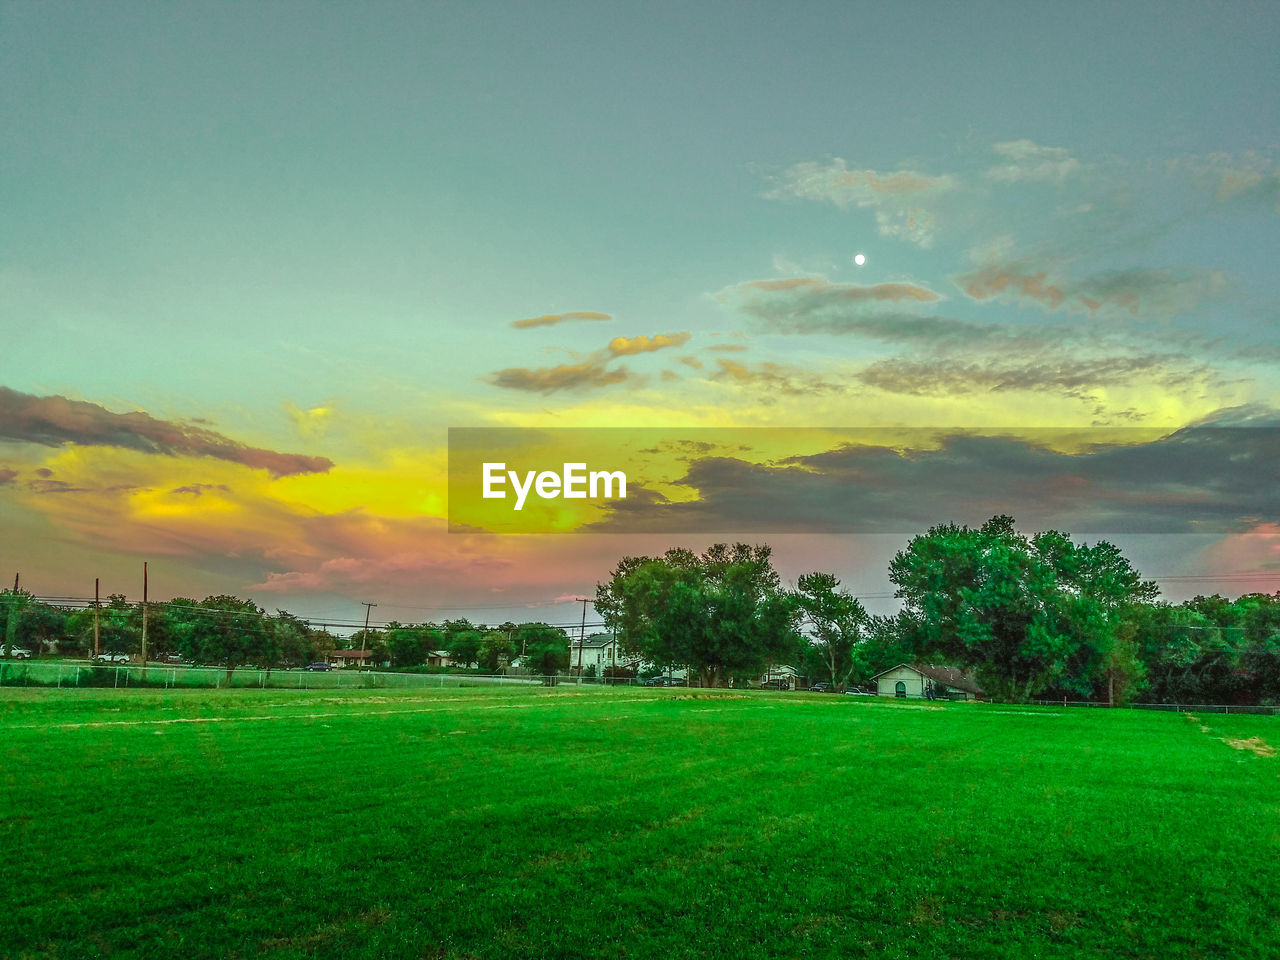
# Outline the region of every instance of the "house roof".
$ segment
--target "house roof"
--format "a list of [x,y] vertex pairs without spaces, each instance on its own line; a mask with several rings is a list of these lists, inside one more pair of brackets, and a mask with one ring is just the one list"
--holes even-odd
[[875,681],[880,677],[904,667],[914,671],[924,677],[949,687],[982,696],[983,692],[973,678],[957,668],[949,666],[914,663],[914,664],[901,663],[870,678]]
[[368,659],[373,653],[368,650],[334,650],[331,655],[334,657],[344,659]]
[[606,647],[614,643],[615,637],[608,635],[596,635],[585,638],[582,642],[575,638],[570,641],[572,647],[576,648],[581,645],[583,648]]

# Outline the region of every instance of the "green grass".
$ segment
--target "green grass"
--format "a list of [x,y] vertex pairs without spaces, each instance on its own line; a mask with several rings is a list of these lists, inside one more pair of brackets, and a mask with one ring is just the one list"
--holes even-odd
[[0,914],[0,956],[365,957],[1177,957],[1276,957],[1280,946],[1273,906],[1280,901],[1280,758],[1230,746],[1226,739],[1280,744],[1278,718],[887,702],[814,695],[555,688],[386,691],[5,690],[0,696],[0,888],[9,904]]

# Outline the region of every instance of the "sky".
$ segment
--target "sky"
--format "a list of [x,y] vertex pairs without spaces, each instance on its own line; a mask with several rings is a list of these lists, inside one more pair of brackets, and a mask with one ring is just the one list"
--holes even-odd
[[[1170,597],[1280,589],[1275,427],[1280,426],[1280,73],[1274,69],[1280,10],[1264,3],[818,3],[588,4],[0,3],[0,562],[37,595],[140,594],[141,562],[150,562],[152,597],[234,594],[306,616],[357,618],[368,600],[382,619],[571,620],[621,557],[745,536],[770,541],[784,578],[831,569],[874,610],[894,609],[887,561],[926,526],[1012,512],[1029,532],[1048,526],[1115,541]],[[448,429],[462,427],[758,431],[750,441],[671,461],[627,503],[549,536],[448,529]],[[840,427],[897,431],[876,441],[817,440]]]

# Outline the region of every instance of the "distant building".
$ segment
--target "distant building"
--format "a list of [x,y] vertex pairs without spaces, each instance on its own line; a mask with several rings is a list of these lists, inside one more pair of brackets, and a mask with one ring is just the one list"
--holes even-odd
[[340,668],[353,666],[360,667],[367,667],[375,665],[372,659],[372,652],[368,650],[345,650],[340,649],[329,652],[329,662],[332,666]]
[[937,697],[949,699],[976,699],[984,696],[983,691],[971,677],[954,667],[920,664],[908,664],[902,663],[871,678],[877,684],[877,693],[881,696],[919,698],[925,697],[927,685],[932,684]]
[[768,684],[784,684],[786,689],[794,690],[807,688],[804,678],[793,665],[772,665],[766,673],[760,676],[757,682],[761,685]]
[[580,667],[585,670],[594,666],[597,673],[610,666],[622,667],[631,665],[621,657],[615,635],[608,634],[596,634],[581,641],[575,638],[570,638],[569,651],[569,666],[571,670],[576,670]]

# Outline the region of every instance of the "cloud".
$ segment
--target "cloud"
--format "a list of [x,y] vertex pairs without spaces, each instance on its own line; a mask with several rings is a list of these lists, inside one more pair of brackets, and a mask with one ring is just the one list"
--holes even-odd
[[715,295],[719,301],[752,317],[770,332],[791,334],[846,333],[880,337],[887,334],[898,340],[904,328],[933,322],[910,311],[921,305],[934,303],[942,299],[935,291],[910,283],[886,283],[868,286],[830,282],[821,278],[791,278],[779,280],[751,281],[724,288]]
[[1141,317],[1166,317],[1191,311],[1204,299],[1221,295],[1226,289],[1225,275],[1217,271],[1152,269],[1136,268],[1101,272],[1075,280],[1055,275],[1032,260],[993,261],[972,272],[953,278],[953,282],[972,299],[1032,303],[1048,311],[1087,312],[1092,315],[1120,312]]
[[4,485],[12,483],[18,475],[18,471],[8,468],[0,468],[0,485]]
[[610,321],[614,318],[608,314],[596,312],[571,312],[560,314],[546,315],[513,321],[510,326],[517,329],[527,329],[539,327],[556,325],[561,323],[579,321]]
[[921,431],[914,442],[901,431],[886,431],[886,445],[842,445],[814,455],[758,464],[723,456],[695,460],[679,483],[697,493],[695,498],[644,497],[617,503],[609,519],[592,528],[601,532],[797,532],[917,533],[940,522],[978,524],[999,512],[1014,515],[1025,529],[1057,528],[1078,533],[1208,533],[1254,529],[1280,520],[1280,501],[1272,481],[1280,465],[1280,415],[1273,411],[1250,426],[1233,426],[1229,416],[1178,430],[1160,439],[1124,427],[1095,431],[1081,452],[1067,453],[1053,447],[1053,440],[1069,431],[1036,431],[1023,438],[970,436]]
[[1083,165],[1063,148],[1038,145],[1027,139],[995,143],[991,149],[1004,159],[1004,163],[990,168],[985,172],[988,178],[998,182],[1030,182],[1035,181],[1060,183],[1083,169]]
[[205,490],[216,490],[224,492],[230,492],[230,488],[226,484],[196,483],[173,488],[170,492],[177,494],[191,494],[195,496],[201,496]]
[[812,372],[795,367],[769,362],[764,362],[753,366],[741,364],[724,358],[715,358],[719,369],[710,379],[746,386],[765,388],[770,391],[796,395],[807,395],[836,392],[844,389],[839,384],[823,379]]
[[157,419],[142,411],[123,414],[112,413],[100,405],[55,395],[39,397],[0,386],[0,438],[57,447],[68,443],[84,446],[108,446],[170,456],[209,457],[267,471],[276,477],[326,472],[334,465],[328,458],[289,454],[244,445],[206,428]]
[[716,344],[702,348],[707,351],[718,352],[747,352],[750,348],[744,344],[731,344],[725,343],[723,344]]
[[301,437],[311,439],[323,436],[327,431],[333,416],[333,410],[331,406],[322,406],[305,409],[289,401],[285,406],[285,411]]
[[614,356],[623,356],[656,351],[665,348],[681,346],[688,342],[691,336],[690,332],[678,332],[669,334],[660,334],[650,337],[642,335],[630,338],[622,337],[615,337],[608,345],[608,350]]
[[544,393],[594,390],[629,381],[638,383],[642,379],[623,367],[610,367],[609,362],[616,358],[652,352],[685,344],[691,336],[687,331],[653,336],[615,337],[603,350],[595,351],[580,362],[540,368],[508,368],[494,372],[486,378],[489,383],[507,389]]
[[1166,387],[1202,383],[1213,375],[1208,367],[1192,364],[1183,355],[1154,353],[1132,355],[1076,356],[1064,351],[1046,351],[1047,355],[1009,358],[991,357],[968,359],[946,356],[923,358],[891,358],[874,362],[857,373],[858,380],[891,393],[925,396],[950,396],[978,392],[1028,391],[1053,392],[1080,397],[1100,388],[1132,385],[1140,376]]
[[539,368],[508,368],[494,372],[487,381],[502,388],[531,392],[550,393],[563,390],[578,391],[601,388],[633,379],[633,375],[624,368],[608,369],[602,357],[594,356],[581,363]]
[[1280,214],[1280,167],[1252,150],[1237,156],[1225,153],[1217,153],[1206,156],[1180,158],[1168,161],[1166,165],[1167,172],[1173,175],[1186,174],[1212,194],[1215,203],[1245,206],[1264,206]]
[[884,173],[868,169],[850,170],[842,158],[835,158],[830,163],[804,162],[794,165],[782,174],[776,187],[764,195],[768,198],[793,197],[831,203],[840,208],[874,208],[877,227],[882,235],[928,247],[932,245],[936,231],[934,216],[930,209],[938,197],[954,189],[957,181],[949,175],[931,176],[908,170]]

